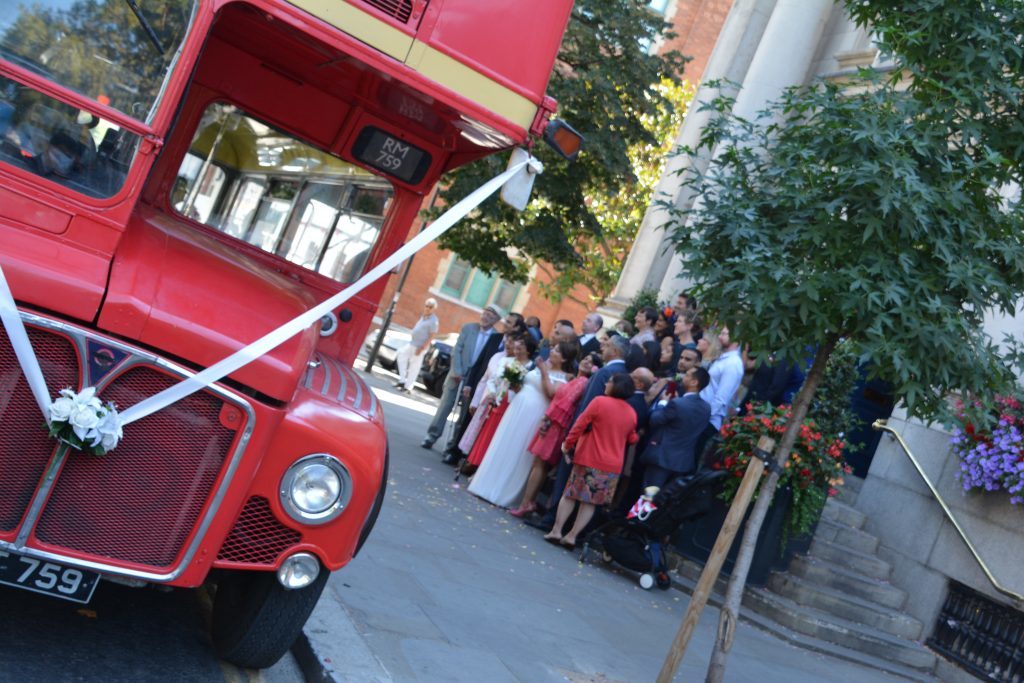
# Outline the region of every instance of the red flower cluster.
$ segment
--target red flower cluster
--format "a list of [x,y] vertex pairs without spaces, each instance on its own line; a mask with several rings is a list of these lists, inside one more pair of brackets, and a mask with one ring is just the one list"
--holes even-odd
[[[795,536],[806,531],[815,520],[826,497],[837,494],[837,487],[843,483],[843,475],[851,470],[842,460],[847,443],[839,435],[823,435],[813,420],[805,420],[800,427],[789,458],[779,481],[779,487],[791,486],[794,495],[787,524]],[[760,437],[769,435],[779,443],[793,414],[790,406],[773,407],[769,404],[748,404],[746,416],[734,418],[723,424],[721,431],[723,442],[721,449],[722,457],[717,466],[728,471],[732,475],[726,479],[722,498],[731,501],[753,455],[753,451]]]

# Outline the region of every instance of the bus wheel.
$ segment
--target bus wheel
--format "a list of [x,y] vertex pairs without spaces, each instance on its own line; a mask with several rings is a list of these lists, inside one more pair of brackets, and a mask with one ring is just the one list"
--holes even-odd
[[290,649],[316,604],[330,574],[326,569],[322,568],[315,581],[303,589],[287,590],[278,582],[275,572],[257,571],[229,571],[219,577],[213,605],[211,639],[219,657],[242,668],[262,669],[272,666]]

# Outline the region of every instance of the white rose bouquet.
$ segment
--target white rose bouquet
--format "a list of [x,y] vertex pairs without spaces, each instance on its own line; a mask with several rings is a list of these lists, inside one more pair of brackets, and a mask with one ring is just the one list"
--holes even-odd
[[61,390],[59,395],[51,404],[49,410],[50,421],[49,428],[49,435],[61,440],[78,450],[96,455],[103,455],[116,447],[123,434],[121,420],[114,404],[109,402],[104,404],[97,398],[95,387],[88,387],[77,393],[69,388]]
[[497,384],[498,390],[495,396],[495,403],[500,404],[510,390],[514,392],[521,389],[526,373],[526,369],[522,365],[515,361],[509,361],[504,366],[500,375]]

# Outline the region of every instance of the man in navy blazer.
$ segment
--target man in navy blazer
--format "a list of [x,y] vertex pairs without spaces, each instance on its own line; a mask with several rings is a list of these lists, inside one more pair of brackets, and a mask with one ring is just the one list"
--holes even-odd
[[690,473],[697,468],[696,443],[709,422],[711,406],[699,396],[699,392],[709,384],[710,377],[706,369],[698,367],[690,370],[684,375],[682,384],[685,394],[667,401],[660,401],[652,407],[649,419],[650,438],[642,456],[643,461],[646,465],[644,477],[644,487],[653,486],[661,487],[677,476]]

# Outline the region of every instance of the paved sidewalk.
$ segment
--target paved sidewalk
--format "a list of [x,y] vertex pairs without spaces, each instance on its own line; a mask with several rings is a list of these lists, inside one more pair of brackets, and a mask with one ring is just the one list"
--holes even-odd
[[[580,564],[572,553],[544,542],[540,533],[468,493],[440,461],[440,449],[426,450],[418,446],[433,411],[433,399],[417,391],[412,397],[391,393],[384,378],[367,378],[384,404],[391,442],[392,468],[386,501],[378,524],[359,556],[348,567],[334,574],[306,630],[309,647],[300,659],[309,680],[360,681],[572,682],[654,681],[688,604],[688,595],[678,591],[642,591],[631,577],[599,564]],[[901,681],[874,670],[804,651],[742,623],[738,626],[726,681],[761,683]],[[676,681],[703,680],[714,637],[718,611],[709,607],[703,615]]]

